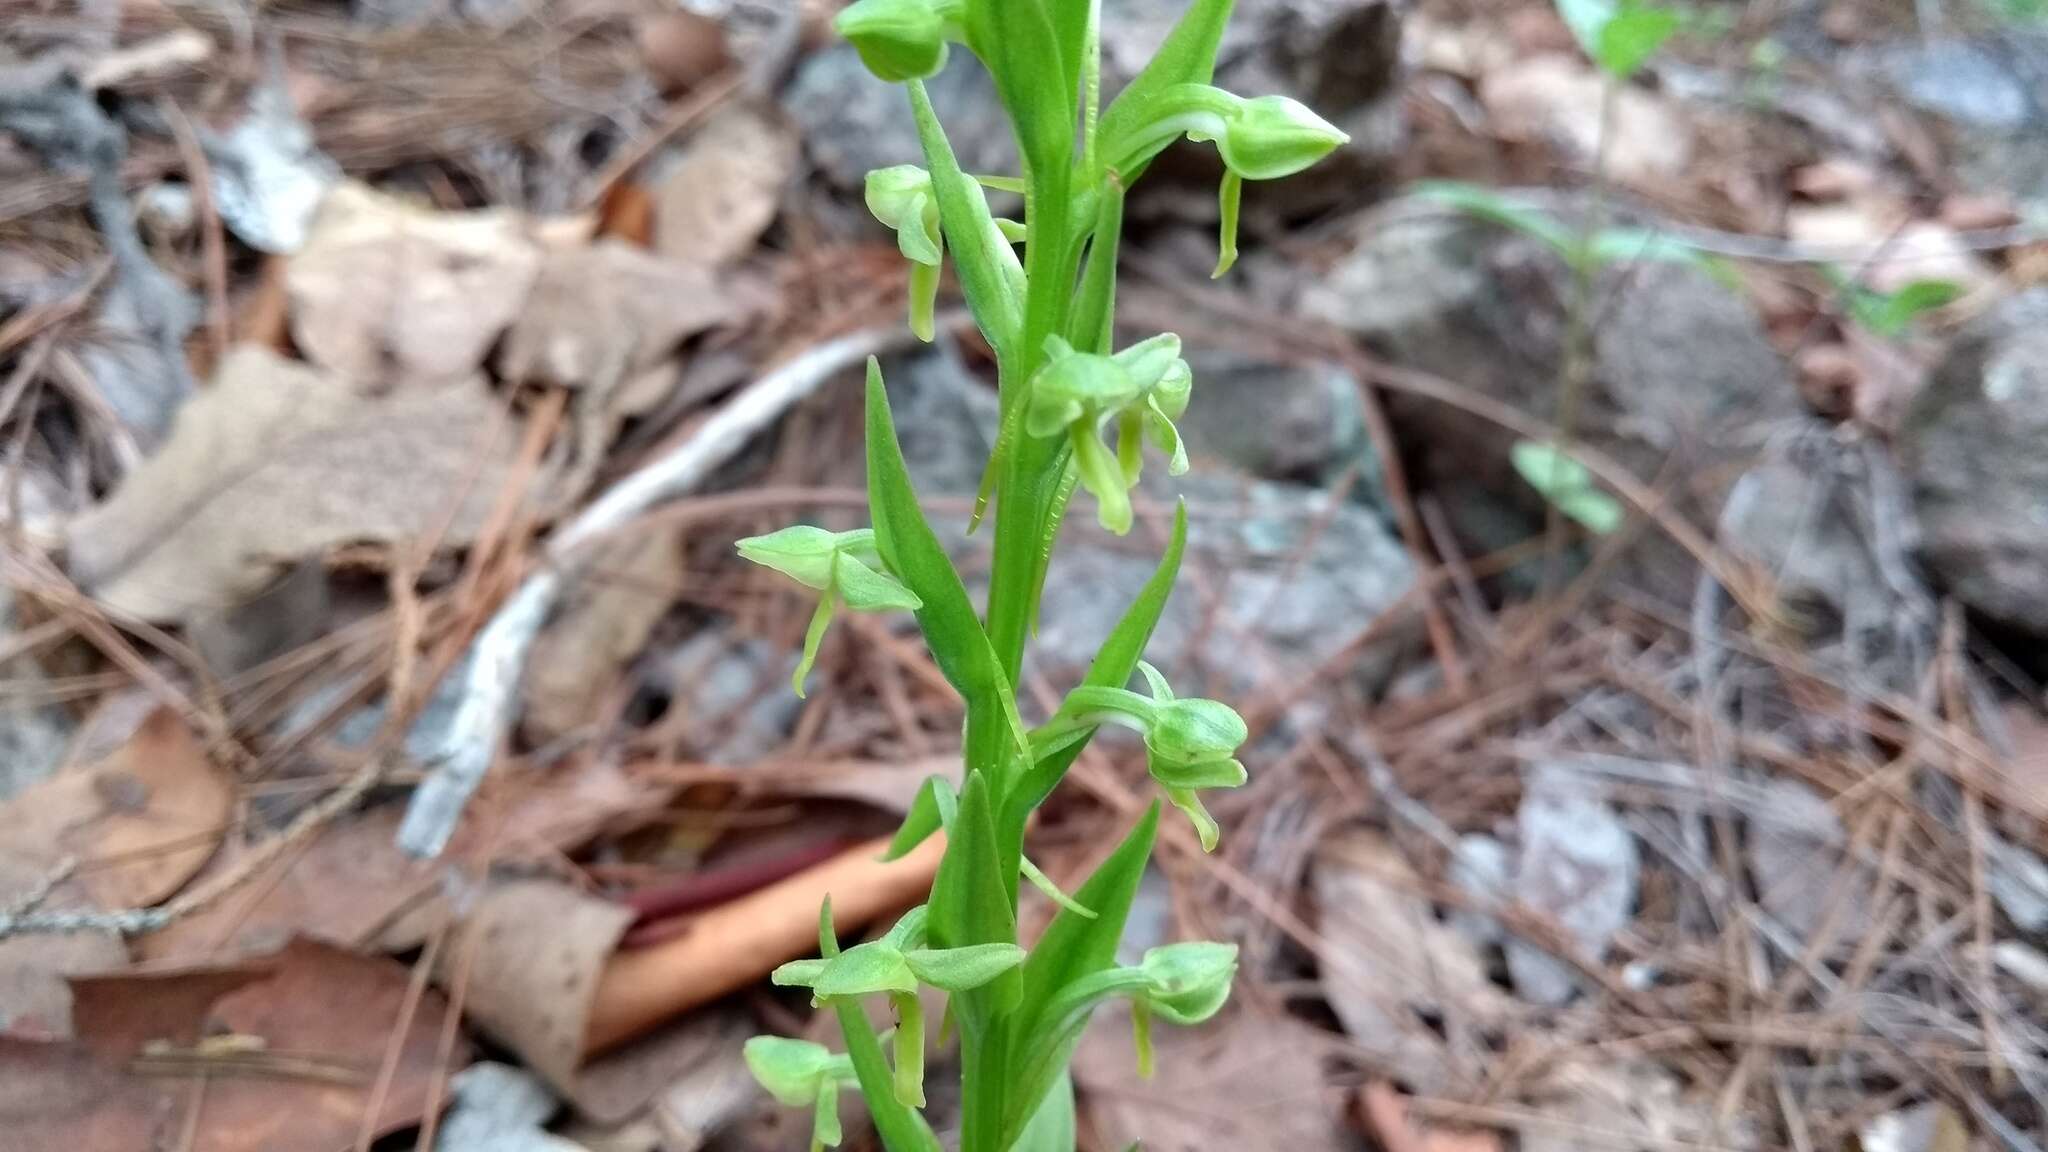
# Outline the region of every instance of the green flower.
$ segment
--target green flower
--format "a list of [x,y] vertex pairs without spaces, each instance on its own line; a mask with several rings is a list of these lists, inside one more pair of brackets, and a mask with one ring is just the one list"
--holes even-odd
[[1026,952],[1015,944],[995,943],[939,949],[924,948],[927,910],[921,905],[905,915],[884,937],[849,948],[830,958],[793,961],[776,969],[770,977],[776,985],[810,988],[815,1002],[872,995],[887,995],[897,1015],[894,1086],[897,1099],[909,1106],[923,1106],[924,1016],[917,989],[925,984],[950,993],[967,992],[984,985],[1023,962]]
[[[1047,340],[1048,362],[1033,379],[1024,410],[1024,430],[1034,437],[1068,435],[1079,482],[1097,499],[1099,523],[1119,536],[1129,530],[1132,520],[1129,492],[1139,479],[1143,439],[1148,437],[1170,458],[1169,471],[1177,476],[1187,469],[1187,457],[1173,420],[1185,411],[1192,385],[1191,373],[1181,356],[1179,336],[1169,333],[1155,336],[1111,355],[1078,352],[1064,340],[1054,336]],[[1105,427],[1116,427],[1116,447],[1113,453],[1102,439]]]
[[881,80],[896,83],[929,77],[942,69],[948,57],[948,40],[957,38],[959,0],[939,4],[931,0],[859,0],[842,11],[835,20],[836,30],[853,44],[867,68]]
[[1222,275],[1235,260],[1242,181],[1280,179],[1306,169],[1349,140],[1349,136],[1299,102],[1279,95],[1246,99],[1206,84],[1184,83],[1165,87],[1120,121],[1127,128],[1106,144],[1105,154],[1116,172],[1136,171],[1182,135],[1197,142],[1215,142],[1227,169],[1219,195],[1222,223],[1216,276]]
[[742,1050],[746,1065],[757,1081],[778,1101],[789,1107],[810,1107],[815,1112],[811,1152],[840,1144],[842,1133],[837,1107],[839,1086],[857,1082],[853,1065],[846,1055],[836,1055],[816,1043],[777,1036],[759,1036],[749,1039]]
[[1237,946],[1211,942],[1184,942],[1149,949],[1137,966],[1112,967],[1081,976],[1065,986],[1049,1004],[1025,1066],[1025,1083],[1035,1082],[1047,1061],[1061,1061],[1095,1007],[1112,998],[1123,997],[1130,1000],[1140,1076],[1150,1078],[1154,1066],[1150,1024],[1155,1016],[1177,1026],[1193,1026],[1209,1020],[1226,1003],[1236,970]]
[[901,165],[869,171],[865,184],[865,205],[879,221],[897,233],[899,250],[911,263],[910,326],[919,338],[929,343],[935,335],[935,307],[944,252],[944,240],[930,174],[916,165]]
[[1115,724],[1141,733],[1148,752],[1148,770],[1172,804],[1188,816],[1198,832],[1204,851],[1214,851],[1220,830],[1199,799],[1199,789],[1239,787],[1249,776],[1235,754],[1249,735],[1244,719],[1227,705],[1209,699],[1176,697],[1162,675],[1149,663],[1138,662],[1151,694],[1150,698],[1121,688],[1085,686],[1072,690],[1053,719],[1031,736],[1035,754],[1046,755],[1100,724]]
[[1194,1026],[1211,1018],[1227,1000],[1236,967],[1237,946],[1211,942],[1190,942],[1149,949],[1138,968],[1145,985],[1132,995],[1132,1015],[1139,1076],[1149,1079],[1153,1075],[1154,1057],[1151,1035],[1151,1019],[1155,1015],[1179,1026]]
[[771,568],[822,594],[806,633],[803,653],[792,679],[797,696],[804,696],[804,681],[814,662],[824,635],[839,604],[856,611],[918,610],[922,600],[893,576],[881,570],[872,530],[864,529],[837,533],[799,524],[765,536],[747,538],[736,542],[741,555],[754,563]]

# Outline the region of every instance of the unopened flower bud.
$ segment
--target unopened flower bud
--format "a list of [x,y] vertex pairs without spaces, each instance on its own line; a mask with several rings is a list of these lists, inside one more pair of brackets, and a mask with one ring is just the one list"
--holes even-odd
[[1304,170],[1349,140],[1348,136],[1296,100],[1281,96],[1266,96],[1242,101],[1235,116],[1229,118],[1217,144],[1227,166],[1245,180],[1264,180],[1282,178]]
[[854,46],[867,68],[880,79],[893,83],[925,78],[937,73],[947,60],[946,24],[933,0],[859,0],[842,11],[835,21],[836,30]]

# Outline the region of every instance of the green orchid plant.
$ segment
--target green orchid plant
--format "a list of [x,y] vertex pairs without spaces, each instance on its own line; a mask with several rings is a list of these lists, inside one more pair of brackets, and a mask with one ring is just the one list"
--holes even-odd
[[[1188,463],[1176,426],[1195,384],[1175,334],[1115,346],[1116,265],[1126,192],[1164,148],[1183,138],[1215,146],[1223,162],[1218,276],[1233,264],[1243,184],[1298,173],[1344,143],[1345,135],[1290,98],[1237,96],[1210,84],[1232,0],[1193,0],[1152,60],[1104,108],[1100,89],[1099,0],[857,0],[836,23],[878,79],[905,86],[926,162],[871,172],[865,201],[910,263],[910,327],[930,340],[943,265],[950,259],[969,311],[996,356],[1002,420],[969,527],[992,509],[993,567],[986,602],[977,607],[921,510],[905,467],[878,363],[869,361],[865,399],[870,528],[840,533],[803,525],[739,542],[740,553],[820,595],[795,677],[798,692],[837,611],[911,611],[939,668],[966,703],[963,776],[927,780],[888,853],[894,859],[941,833],[946,846],[928,898],[877,939],[840,950],[828,906],[820,914],[820,958],[783,965],[773,976],[837,1014],[845,1050],[768,1036],[749,1043],[748,1066],[778,1101],[812,1110],[814,1147],[839,1141],[838,1090],[857,1086],[888,1152],[936,1152],[942,1146],[924,1116],[925,995],[942,995],[961,1047],[961,1152],[1067,1152],[1075,1146],[1069,1059],[1093,1010],[1113,998],[1129,1003],[1142,1071],[1150,1071],[1152,1022],[1195,1025],[1221,1009],[1236,969],[1234,946],[1190,942],[1153,949],[1134,967],[1116,963],[1117,944],[1157,834],[1158,803],[1072,895],[1060,891],[1023,853],[1028,819],[1103,725],[1136,731],[1165,799],[1189,817],[1206,851],[1220,834],[1199,793],[1244,784],[1245,722],[1225,703],[1180,697],[1142,656],[1177,576],[1188,528],[1181,508],[1159,566],[1056,712],[1037,728],[1025,725],[1015,693],[1059,529],[1075,491],[1086,490],[1105,529],[1122,535],[1133,525],[1132,494],[1149,448],[1177,475]],[[923,85],[959,46],[990,72],[1019,144],[1022,175],[963,172]],[[1017,903],[1024,882],[1051,896],[1057,913],[1029,951],[1018,944]],[[1022,194],[1023,221],[996,218],[984,190]],[[865,1010],[876,1001],[891,1007],[896,1027],[879,1033]]]

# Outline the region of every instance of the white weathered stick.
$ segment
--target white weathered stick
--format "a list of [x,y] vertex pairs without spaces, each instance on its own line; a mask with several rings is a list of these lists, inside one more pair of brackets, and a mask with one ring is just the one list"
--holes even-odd
[[416,857],[433,857],[443,851],[469,799],[484,776],[512,722],[518,687],[528,652],[566,586],[577,577],[585,546],[662,502],[687,493],[743,448],[751,439],[833,375],[911,339],[906,328],[893,326],[855,332],[809,349],[748,386],[678,447],[616,483],[548,541],[543,567],[528,578],[479,633],[473,645],[461,698],[429,773],[412,797],[398,836],[399,847]]

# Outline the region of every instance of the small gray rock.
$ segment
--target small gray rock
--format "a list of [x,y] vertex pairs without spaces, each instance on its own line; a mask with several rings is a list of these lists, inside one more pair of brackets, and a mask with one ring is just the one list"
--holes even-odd
[[2048,204],[2048,31],[2009,25],[1994,34],[1977,37],[1903,41],[1878,47],[1850,57],[1843,74],[1867,79],[1876,88],[1875,99],[1903,102],[1936,118],[1946,137],[1949,155],[1961,183],[1974,189],[2009,194],[2028,201]]
[[2048,635],[2048,289],[2036,288],[2003,302],[1965,327],[1908,409],[1896,438],[1902,466],[1909,477],[1920,522],[1922,559],[1946,590],[1972,609],[2000,623],[2037,635]]
[[504,1064],[485,1061],[474,1064],[457,1074],[451,1082],[454,1100],[435,1142],[436,1152],[583,1152],[580,1145],[545,1132],[541,1127],[559,1107],[554,1095],[540,1080],[524,1070]]
[[[1468,833],[1458,838],[1451,858],[1448,877],[1451,884],[1483,907],[1497,906],[1510,896],[1513,858],[1506,845],[1494,837],[1480,833]],[[1501,943],[1504,937],[1503,927],[1494,915],[1483,911],[1459,909],[1449,914],[1448,923],[1476,947],[1482,948]]]
[[1807,648],[1846,676],[1909,691],[1934,640],[1934,605],[1909,556],[1914,540],[1905,482],[1886,450],[1847,429],[1829,428],[1814,421],[1775,441],[1761,462],[1733,485],[1717,525],[1720,543],[1770,576],[1781,622],[1794,629]]
[[[667,653],[651,655],[643,661],[642,690],[665,697],[667,711],[681,710],[689,719],[694,752],[707,764],[741,766],[755,763],[784,743],[803,702],[789,690],[788,678],[799,654],[757,637],[742,636],[724,621],[701,630]],[[813,671],[809,685],[814,692],[826,672]]]
[[[804,60],[782,98],[786,110],[800,130],[808,152],[821,174],[833,185],[849,193],[862,190],[868,171],[897,164],[924,164],[908,97],[900,85],[886,84],[869,73],[852,46],[839,43]],[[1008,120],[986,71],[965,50],[954,50],[946,67],[925,83],[963,169],[972,173],[1015,174],[1019,161]]]
[[[1602,961],[1616,934],[1628,923],[1638,889],[1639,853],[1634,838],[1584,775],[1568,765],[1540,764],[1530,769],[1516,820],[1520,842],[1512,882],[1517,902],[1548,917],[1589,961]],[[1516,938],[1506,944],[1509,971],[1518,995],[1543,1005],[1562,1005],[1574,995],[1579,981],[1574,968],[1540,948]]]
[[1377,490],[1380,468],[1368,435],[1358,379],[1335,365],[1300,365],[1279,363],[1228,350],[1190,347],[1185,354],[1196,382],[1193,402],[1178,424],[1196,467],[1215,462],[1260,478],[1322,486],[1333,482],[1348,469],[1357,468],[1365,489],[1353,491],[1366,503],[1384,504],[1383,493]]
[[[1797,780],[1779,778],[1762,783],[1769,800],[1752,813],[1747,844],[1748,864],[1761,906],[1803,941],[1810,940],[1828,916],[1847,833],[1839,816],[1821,795]],[[1836,945],[1859,939],[1868,927],[1868,880],[1852,880],[1842,895],[1831,937]]]
[[[1249,481],[1222,474],[1191,474],[1150,490],[1183,494],[1191,507],[1189,540],[1180,580],[1146,655],[1172,678],[1204,666],[1237,693],[1308,671],[1400,599],[1416,578],[1409,554],[1374,511],[1311,488]],[[1047,583],[1035,654],[1043,666],[1071,673],[1083,669],[1155,569],[1159,556],[1136,533],[1120,542],[1095,526],[1093,504],[1084,493],[1075,497]],[[1203,588],[1216,596],[1213,617]],[[1385,669],[1367,669],[1369,679]]]

